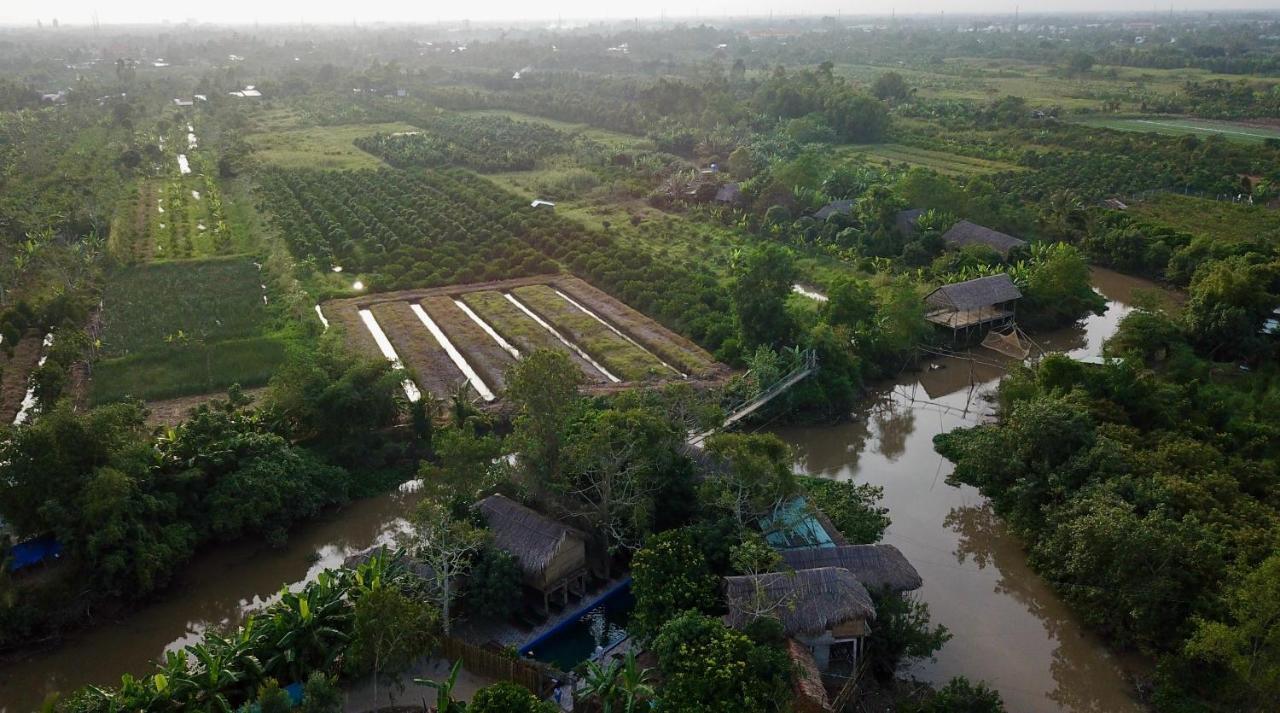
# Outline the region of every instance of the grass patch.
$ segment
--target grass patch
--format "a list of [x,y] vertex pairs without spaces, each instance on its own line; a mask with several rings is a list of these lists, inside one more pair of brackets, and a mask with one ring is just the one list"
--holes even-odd
[[1193,135],[1202,137],[1219,136],[1229,140],[1245,143],[1261,143],[1268,139],[1280,139],[1280,129],[1233,122],[1171,117],[1151,116],[1147,117],[1101,117],[1081,119],[1076,122],[1088,126],[1125,131],[1181,136],[1186,135]]
[[1172,194],[1156,196],[1130,206],[1130,212],[1152,221],[1180,231],[1222,242],[1249,242],[1266,235],[1280,235],[1280,214],[1260,206],[1252,206]]
[[595,319],[573,306],[551,288],[543,284],[513,289],[514,296],[620,378],[626,381],[640,381],[655,377],[663,377],[672,375],[656,359],[618,335]]
[[266,336],[203,344],[167,345],[122,357],[101,360],[95,364],[91,392],[91,401],[96,405],[132,397],[147,400],[165,399],[194,394],[218,392],[236,384],[249,388],[266,384],[285,357],[285,343],[283,339]]
[[125,268],[111,275],[105,288],[102,339],[104,356],[115,357],[177,341],[210,342],[260,335],[267,317],[263,303],[260,274],[251,261],[243,257],[161,262]]
[[655,148],[651,140],[641,137],[582,124],[577,124],[513,111],[499,110],[478,110],[458,113],[464,116],[498,116],[525,122],[541,124],[572,135],[579,135],[597,142],[616,150],[651,150]]
[[359,124],[276,130],[247,135],[247,139],[254,149],[254,157],[262,163],[281,167],[334,170],[373,168],[385,166],[380,159],[357,148],[353,142],[358,138],[367,137],[379,133],[391,133],[417,130],[414,126],[398,123]]
[[1023,170],[1014,164],[895,144],[877,144],[846,147],[846,151],[874,160],[908,164],[934,170],[944,175],[963,176],[989,174],[1000,172]]

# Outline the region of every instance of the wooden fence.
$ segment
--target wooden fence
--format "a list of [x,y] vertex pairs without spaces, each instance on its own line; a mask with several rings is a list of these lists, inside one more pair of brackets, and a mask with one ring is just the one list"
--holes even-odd
[[503,653],[483,648],[454,637],[444,637],[441,647],[441,654],[451,661],[462,660],[465,668],[469,671],[480,676],[511,682],[526,688],[541,698],[551,695],[558,682],[549,668],[523,659],[515,658]]

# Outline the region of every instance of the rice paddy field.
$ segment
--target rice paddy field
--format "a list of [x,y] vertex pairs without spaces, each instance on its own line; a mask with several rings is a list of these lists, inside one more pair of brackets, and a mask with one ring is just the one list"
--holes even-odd
[[1014,164],[895,144],[876,144],[845,147],[845,151],[854,156],[858,156],[875,163],[888,162],[932,169],[944,175],[959,176],[969,176],[1021,170],[1019,166]]
[[358,315],[366,309],[393,347],[394,355],[420,390],[442,398],[470,381],[470,393],[484,397],[486,391],[501,395],[507,370],[520,356],[540,348],[563,352],[581,370],[584,383],[597,387],[640,382],[653,383],[687,378],[715,379],[725,370],[697,346],[575,277],[558,275],[389,293],[329,301],[321,306],[330,321],[340,327],[353,347],[366,354],[393,358],[379,350],[368,324]]
[[90,400],[101,403],[128,397],[158,399],[218,391],[236,383],[248,387],[264,384],[284,357],[284,340],[273,335],[259,270],[247,257],[195,260],[158,262],[121,268],[110,277],[103,295],[101,358],[95,366]]
[[1247,143],[1260,143],[1269,139],[1280,139],[1280,127],[1272,127],[1249,123],[1243,123],[1174,117],[1149,116],[1145,117],[1099,117],[1080,119],[1076,122],[1084,125],[1126,131],[1172,135],[1219,136],[1229,140]]

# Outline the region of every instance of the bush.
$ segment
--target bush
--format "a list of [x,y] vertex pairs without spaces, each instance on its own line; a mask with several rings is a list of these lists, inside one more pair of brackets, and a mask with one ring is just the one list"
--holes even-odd
[[555,713],[559,710],[555,705],[540,700],[528,690],[510,682],[501,682],[479,689],[466,708],[467,713]]

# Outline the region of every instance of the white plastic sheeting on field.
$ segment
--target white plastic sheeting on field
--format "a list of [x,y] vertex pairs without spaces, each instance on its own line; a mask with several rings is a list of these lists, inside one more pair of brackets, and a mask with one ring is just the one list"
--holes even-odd
[[[35,407],[36,403],[35,388],[34,381],[32,381],[24,397],[19,410],[14,419],[13,424],[18,425],[24,423],[29,419],[31,410]],[[42,345],[42,351],[46,351],[53,344],[53,335],[50,333],[45,336]],[[42,355],[37,364],[37,369],[46,363],[47,355]]]
[[588,315],[626,341],[655,359],[665,367],[684,378],[688,378],[685,374],[663,360],[658,356],[588,308],[560,290],[553,288],[558,295],[580,311]]
[[504,350],[517,360],[521,358],[519,351],[499,334],[485,321],[477,314],[473,311],[461,300],[455,299],[453,303],[484,331]]
[[558,339],[564,345],[572,350],[595,368],[610,381],[614,383],[620,383],[621,379],[610,372],[595,360],[581,348],[566,338],[552,326],[523,304],[512,293],[502,293],[506,299]]
[[[371,334],[383,355],[392,363],[394,369],[404,370],[403,364],[371,311],[364,309],[360,309],[359,314],[366,327]],[[402,386],[408,399],[412,402],[418,402],[421,398],[421,392],[411,379],[406,378],[402,382]]]
[[794,284],[792,287],[792,291],[805,297],[821,302],[828,302],[828,297],[823,294],[799,284]]
[[186,175],[191,173],[189,162],[185,154],[179,154],[177,158],[181,175]]
[[317,315],[323,326],[325,332],[327,332],[329,328],[329,322],[325,316],[319,304],[316,304],[314,307]]
[[412,303],[410,307],[459,369],[464,374],[471,385],[484,400],[493,401],[496,397],[444,333],[418,303]]

